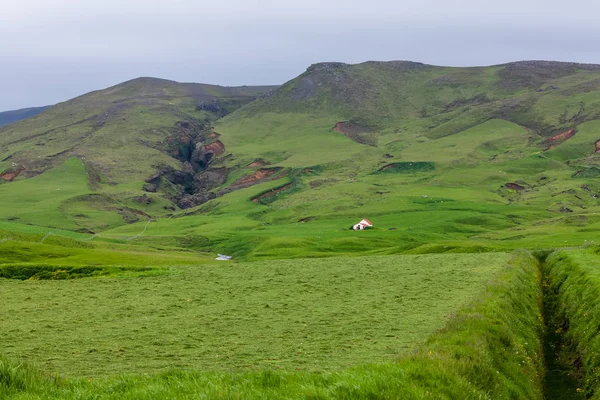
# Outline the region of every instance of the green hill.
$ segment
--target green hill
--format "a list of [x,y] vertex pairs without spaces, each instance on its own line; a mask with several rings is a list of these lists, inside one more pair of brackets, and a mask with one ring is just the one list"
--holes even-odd
[[45,106],[43,107],[35,107],[8,111],[0,112],[0,127],[22,120],[28,118],[32,117],[42,112],[50,106]]
[[[596,238],[600,225],[600,66],[537,61],[473,68],[449,68],[399,61],[356,64],[320,63],[280,87],[224,87],[141,78],[56,105],[38,115],[0,129],[0,290],[7,298],[0,305],[0,336],[8,338],[0,359],[0,398],[281,398],[467,398],[530,399],[591,397],[596,390],[594,337],[595,272],[600,262]],[[375,226],[360,232],[348,227],[367,217]],[[232,256],[230,261],[214,260],[216,252]]]
[[[8,193],[32,193],[26,207],[5,208],[0,217],[11,221],[101,234],[117,241],[143,233],[135,242],[208,250],[226,251],[240,257],[275,258],[341,254],[417,251],[421,247],[440,242],[440,251],[462,246],[478,248],[508,248],[524,246],[544,246],[592,241],[600,192],[595,141],[600,139],[599,65],[530,61],[487,67],[461,68],[440,67],[401,61],[356,64],[326,63],[313,65],[303,74],[280,87],[248,87],[232,88],[141,78],[59,104],[40,115],[0,130],[0,167],[5,181],[0,190]],[[68,170],[77,172],[81,190],[55,197],[40,188],[55,185],[56,169],[75,156],[83,166]],[[358,237],[343,230],[365,216],[371,219],[377,228]]]
[[163,153],[162,142],[174,132],[177,122],[187,120],[202,123],[230,112],[272,89],[272,87],[224,87],[191,83],[187,84],[152,78],[140,78],[103,90],[93,92],[49,108],[45,113],[0,130],[0,161],[13,163],[24,170],[20,173],[25,177],[35,175],[62,162],[70,156],[76,156],[86,160],[86,164],[111,183],[122,183],[147,176],[153,163],[174,163],[173,159]]

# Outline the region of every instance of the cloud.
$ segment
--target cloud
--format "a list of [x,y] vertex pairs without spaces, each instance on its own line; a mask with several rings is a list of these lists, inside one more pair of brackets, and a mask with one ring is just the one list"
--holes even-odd
[[493,64],[523,59],[543,59],[598,62],[595,16],[600,8],[590,0],[556,1],[507,0],[503,2],[464,0],[428,0],[420,2],[332,0],[274,1],[245,0],[197,1],[139,1],[21,0],[0,3],[0,46],[3,56],[0,65],[0,110],[55,102],[139,76],[153,76],[184,81],[195,81],[228,85],[281,83],[301,73],[309,64],[321,61],[359,62],[369,60],[405,59],[435,64],[460,66]]

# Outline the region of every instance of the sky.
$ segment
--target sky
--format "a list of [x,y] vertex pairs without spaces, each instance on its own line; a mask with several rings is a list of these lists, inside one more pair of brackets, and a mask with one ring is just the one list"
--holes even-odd
[[596,19],[600,11],[600,3],[595,0],[360,0],[161,0],[0,0],[0,111],[52,104],[141,76],[149,76],[185,82],[211,83],[228,86],[245,85],[281,84],[297,76],[313,63],[328,61],[355,63],[371,60],[408,60],[437,65],[460,66],[490,65],[529,59],[600,63],[600,37]]

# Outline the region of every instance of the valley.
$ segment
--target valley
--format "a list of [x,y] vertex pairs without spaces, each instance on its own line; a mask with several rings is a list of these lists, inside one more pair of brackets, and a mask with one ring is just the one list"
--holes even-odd
[[[227,87],[141,78],[81,96],[0,128],[0,332],[0,397],[20,399],[295,398],[503,398],[538,399],[598,397],[595,317],[600,223],[600,65],[530,61],[483,67],[442,67],[404,61],[354,63],[320,63],[281,86]],[[361,232],[348,229],[366,217],[374,226]],[[214,260],[218,253],[233,257],[230,261]]]

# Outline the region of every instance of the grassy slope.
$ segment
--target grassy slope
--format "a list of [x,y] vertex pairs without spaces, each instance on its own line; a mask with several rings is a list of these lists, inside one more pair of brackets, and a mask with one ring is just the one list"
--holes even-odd
[[[271,96],[254,102],[218,122],[217,129],[234,157],[230,165],[243,165],[259,157],[275,166],[318,169],[318,174],[304,174],[297,180],[299,189],[264,207],[248,205],[244,217],[256,220],[260,227],[247,234],[257,238],[271,233],[274,240],[304,232],[303,240],[325,242],[343,234],[336,232],[363,217],[370,217],[380,229],[397,228],[395,232],[372,233],[403,244],[442,239],[461,240],[493,247],[546,246],[560,244],[580,244],[591,239],[589,233],[579,228],[594,223],[598,209],[597,194],[600,189],[592,177],[573,179],[574,173],[598,163],[593,146],[600,134],[595,119],[600,111],[597,99],[599,67],[562,64],[524,63],[484,68],[444,68],[402,63],[367,63],[356,65],[321,64],[311,67],[306,73],[284,85]],[[372,174],[388,162],[433,161],[435,171],[382,176]],[[377,146],[360,144],[331,129],[341,120],[352,120],[368,129],[367,138]],[[571,127],[577,128],[576,137],[545,153],[543,138]],[[213,215],[223,215],[227,201],[225,197],[201,208]],[[508,189],[503,185],[515,182],[523,186],[523,191]],[[307,217],[313,217],[307,229],[296,222]],[[313,244],[311,253],[327,253]],[[302,247],[302,242],[291,241],[288,247]],[[245,225],[241,218],[234,230]],[[235,242],[220,248],[235,248]],[[251,191],[245,197],[239,196],[240,200],[251,198]],[[267,252],[276,256],[279,249]]]
[[[92,380],[67,380],[53,376],[43,375],[29,367],[0,359],[0,393],[18,399],[57,398],[141,399],[228,398],[260,399],[269,398],[370,399],[374,398],[389,399],[395,398],[416,399],[426,398],[501,399],[541,399],[542,370],[539,339],[541,328],[539,279],[535,260],[524,255],[517,257],[506,267],[496,272],[475,301],[463,308],[450,319],[445,328],[431,337],[414,354],[401,357],[398,361],[364,365],[327,372],[280,371],[268,370],[237,373],[210,373],[171,371],[160,375],[146,376],[133,375]],[[115,349],[113,357],[127,358],[129,349]],[[397,328],[402,319],[387,320],[391,328]],[[88,355],[96,358],[96,351]]]
[[93,92],[54,106],[34,117],[6,127],[0,131],[0,159],[9,158],[11,163],[26,166],[26,173],[31,174],[60,163],[68,156],[74,155],[84,158],[107,182],[124,183],[134,180],[139,183],[152,174],[152,165],[161,162],[179,167],[178,162],[152,147],[153,143],[162,141],[169,135],[176,122],[188,119],[201,120],[208,116],[208,112],[196,110],[196,104],[222,98],[250,99],[273,88],[270,87],[247,87],[233,88],[199,84],[186,84],[151,78],[140,78],[103,90]]
[[[463,242],[466,247],[508,248],[579,244],[592,240],[590,234],[596,227],[600,187],[593,178],[598,157],[594,152],[594,143],[600,132],[595,119],[600,111],[597,99],[598,66],[535,62],[480,68],[447,68],[402,62],[357,64],[317,64],[273,93],[246,106],[221,120],[216,127],[230,157],[220,162],[230,169],[230,178],[217,192],[257,169],[244,167],[259,157],[274,166],[291,169],[289,177],[230,193],[192,210],[172,213],[175,218],[153,222],[136,242],[168,244],[196,249],[228,252],[247,259],[293,257],[372,252],[383,254],[405,251],[428,242]],[[41,115],[2,130],[0,152],[15,155],[3,164],[5,169],[22,157],[34,160],[32,165],[60,164],[68,154],[78,155],[100,173],[104,183],[52,201],[59,211],[51,211],[41,224],[75,230],[99,232],[106,238],[122,239],[142,232],[148,218],[134,211],[140,210],[153,217],[166,215],[169,203],[159,195],[151,195],[155,201],[151,206],[133,202],[133,197],[141,194],[141,180],[153,172],[152,165],[162,162],[179,167],[180,162],[146,145],[163,139],[177,121],[203,118],[193,106],[200,100],[222,96],[253,95],[263,89],[196,86],[143,78],[55,106]],[[420,172],[376,173],[383,165],[408,162],[431,162],[434,169]],[[364,145],[332,130],[336,122],[350,119],[363,128]],[[578,129],[574,138],[544,153],[544,137],[571,127]],[[364,216],[372,219],[379,231],[350,236],[342,230]],[[289,182],[294,186],[262,205],[247,201],[258,194]],[[0,186],[27,191],[36,203],[37,192],[23,180]],[[32,223],[26,209],[3,217],[21,217],[23,222]],[[504,186],[514,182],[525,188],[519,192]],[[51,155],[71,148],[59,158]],[[83,121],[69,127],[66,121]]]
[[[600,135],[598,124],[597,67],[556,64],[523,64],[469,69],[432,67],[401,63],[368,63],[355,66],[318,65],[270,96],[252,103],[219,122],[216,128],[231,157],[222,161],[234,174],[219,190],[257,169],[244,166],[257,158],[290,170],[290,176],[231,193],[190,210],[172,212],[171,217],[149,221],[131,209],[141,209],[153,216],[165,215],[165,199],[149,206],[134,204],[131,198],[140,193],[140,184],[152,164],[160,160],[178,167],[178,162],[137,141],[157,141],[180,120],[203,118],[193,107],[197,100],[186,87],[144,80],[126,84],[67,103],[1,131],[0,155],[2,170],[23,159],[39,170],[55,166],[43,175],[0,185],[16,212],[3,206],[2,238],[21,237],[0,243],[5,263],[39,263],[52,254],[57,265],[118,264],[122,255],[126,264],[146,265],[191,264],[196,256],[176,249],[221,251],[241,260],[473,251],[580,244],[594,240],[600,221],[597,215],[600,186],[596,181],[594,143]],[[302,375],[279,376],[275,389],[306,394],[305,387],[317,396],[345,396],[335,388],[361,382],[367,395],[387,386],[400,373],[387,365],[333,373],[333,381]],[[459,347],[447,361],[421,364],[391,391],[413,389],[422,396],[428,390],[412,386],[421,369],[431,372],[431,385],[449,381],[450,394],[469,390],[469,368],[507,356],[477,353],[475,364],[466,363],[463,375],[448,374],[442,370],[457,371],[455,356],[466,351]],[[271,374],[197,376],[176,373],[169,378],[174,384],[224,397],[236,389],[257,393],[257,382],[271,382]],[[115,393],[134,397],[149,389],[169,397],[169,384],[131,377]],[[520,377],[531,385],[515,389],[510,383],[497,384],[493,374],[478,384],[484,391],[513,390],[533,398],[538,386],[528,363],[528,373]],[[575,137],[544,153],[544,138],[573,126],[577,131]],[[362,128],[361,144],[332,129],[336,122],[349,119]],[[94,238],[90,248],[52,236],[40,244],[48,228],[58,236]],[[292,182],[290,189],[259,204],[249,201],[255,196]],[[351,233],[346,228],[364,216],[375,222],[375,230]],[[104,182],[89,185],[80,158],[100,172]],[[69,194],[58,198],[51,188],[64,181]],[[71,396],[70,382],[65,390],[50,386],[58,398]],[[410,162],[428,162],[434,169],[412,170]],[[534,331],[518,331],[530,339],[524,341],[535,347]],[[83,383],[72,390],[97,391],[99,387]],[[523,312],[535,331],[534,311]],[[519,318],[520,313],[505,314],[494,309],[500,318]],[[514,332],[502,332],[499,350]],[[525,300],[520,298],[501,305],[510,309]],[[90,229],[101,233],[91,236],[71,231]],[[387,172],[377,172],[388,163],[401,163]],[[527,285],[528,301],[536,298],[535,290]],[[512,190],[506,183],[522,185],[523,190]],[[83,121],[71,126],[64,125],[66,120]],[[471,325],[464,339],[479,327]],[[23,140],[26,131],[38,135]],[[57,127],[48,131],[39,122]],[[140,222],[131,224],[133,212]]]

